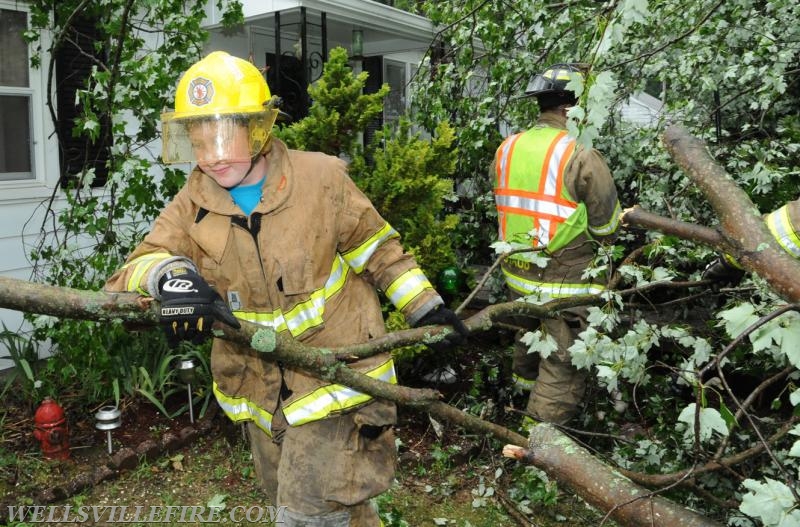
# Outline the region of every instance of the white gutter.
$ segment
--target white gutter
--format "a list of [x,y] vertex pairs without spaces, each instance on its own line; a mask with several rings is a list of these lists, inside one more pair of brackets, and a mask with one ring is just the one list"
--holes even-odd
[[[403,37],[431,39],[435,33],[433,23],[427,18],[369,0],[242,0],[243,11],[246,22],[271,17],[275,12],[301,7],[320,12],[325,12],[330,20],[348,23],[367,29],[373,29]],[[210,0],[206,8],[207,16],[204,26],[209,27],[218,26],[221,22],[221,12],[217,9],[215,0]]]

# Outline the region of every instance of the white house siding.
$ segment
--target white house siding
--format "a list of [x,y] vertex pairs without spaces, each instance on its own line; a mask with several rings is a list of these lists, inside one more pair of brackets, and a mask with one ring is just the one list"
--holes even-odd
[[663,103],[655,97],[645,93],[637,93],[629,98],[627,102],[621,106],[620,111],[622,121],[638,126],[653,126],[657,124],[662,117],[662,111]]

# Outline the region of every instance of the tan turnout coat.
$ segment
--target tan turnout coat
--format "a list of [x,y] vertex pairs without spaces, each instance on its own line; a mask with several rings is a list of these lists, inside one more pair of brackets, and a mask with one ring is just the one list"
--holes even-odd
[[[227,191],[196,168],[172,202],[163,210],[143,242],[131,254],[125,266],[107,280],[107,291],[137,291],[157,298],[157,278],[168,268],[188,259],[229,304],[237,317],[276,327],[313,346],[340,346],[367,341],[385,333],[377,289],[386,291],[411,324],[442,301],[410,256],[403,251],[396,234],[349,178],[344,161],[323,154],[290,150],[276,139],[267,157],[268,165],[262,200],[247,219]],[[267,433],[280,403],[291,424],[301,424],[356,408],[370,399],[345,387],[328,384],[294,368],[263,360],[254,351],[214,338],[211,362],[215,393],[225,412],[235,420],[252,420]],[[393,383],[394,368],[387,353],[358,361],[352,367]],[[395,418],[389,414],[377,420],[387,424]]]

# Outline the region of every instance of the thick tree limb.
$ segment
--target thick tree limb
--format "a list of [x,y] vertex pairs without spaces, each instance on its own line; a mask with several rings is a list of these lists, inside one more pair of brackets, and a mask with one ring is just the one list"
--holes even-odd
[[[244,322],[240,331],[215,324],[215,335],[249,346],[267,360],[284,362],[303,369],[320,378],[343,384],[360,391],[418,409],[462,427],[492,436],[519,447],[528,443],[524,437],[512,431],[464,412],[439,400],[439,394],[436,390],[410,388],[377,381],[352,369],[338,359],[337,355],[352,355],[342,348],[336,353],[328,349],[310,347],[267,328]],[[0,307],[59,317],[100,321],[120,320],[143,325],[154,325],[157,319],[154,303],[144,301],[133,293],[108,293],[84,291],[37,284],[0,276]],[[621,494],[631,497],[647,495],[647,491],[628,480],[617,476],[608,483],[607,490],[614,494],[607,497],[601,496],[603,489],[598,473],[614,475],[612,470],[586,453],[586,461],[592,463],[592,469],[578,469],[572,464],[576,446],[563,434],[552,427],[541,425],[537,434],[550,430],[535,454],[536,464],[591,503],[605,503],[611,506],[609,516],[619,522],[634,517],[640,506],[623,505],[613,495]],[[467,321],[467,325],[473,329],[488,329],[497,317],[508,314],[534,312],[541,316],[552,315],[557,309],[600,302],[599,297],[586,295],[549,303],[544,306],[515,302],[490,306]],[[420,339],[436,338],[450,329],[429,327],[405,331],[400,339],[387,335],[379,347],[398,342],[421,343]],[[673,525],[710,526],[715,524],[694,522],[694,513],[659,498],[648,499],[646,503],[656,502],[670,512],[670,518],[684,518]],[[636,525],[649,524],[649,512]]]
[[502,452],[505,456],[529,463],[541,468],[561,482],[581,481],[586,485],[578,492],[585,501],[605,511],[610,511],[610,515],[620,526],[685,527],[708,527],[721,525],[712,520],[681,507],[670,501],[638,487],[616,471],[609,468],[576,443],[549,424],[543,423],[532,428],[527,449],[508,444]]
[[800,263],[778,246],[762,219],[761,215],[744,191],[738,187],[721,166],[711,157],[702,141],[692,136],[682,126],[674,125],[666,129],[663,138],[664,144],[676,162],[698,186],[707,198],[720,219],[721,239],[711,233],[709,229],[697,226],[690,227],[685,223],[658,217],[635,208],[626,210],[621,217],[623,223],[651,228],[710,245],[735,257],[743,267],[762,276],[780,296],[792,302],[800,302]]
[[638,206],[634,206],[623,211],[620,218],[623,225],[634,225],[674,235],[682,239],[711,246],[722,252],[726,252],[728,248],[726,240],[717,230],[706,227],[667,218],[648,212]]

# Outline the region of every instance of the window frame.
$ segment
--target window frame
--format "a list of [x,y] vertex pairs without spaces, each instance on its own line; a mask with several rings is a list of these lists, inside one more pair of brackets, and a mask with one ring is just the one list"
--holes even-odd
[[[45,197],[51,194],[59,179],[58,148],[53,125],[46,110],[47,88],[46,75],[42,73],[43,67],[33,68],[30,64],[30,59],[34,52],[33,46],[28,43],[28,87],[14,87],[0,86],[0,95],[26,95],[30,102],[29,115],[31,147],[31,167],[32,177],[25,179],[16,179],[0,180],[0,193],[5,201],[20,199]],[[0,0],[0,9],[25,13],[28,27],[30,27],[30,10],[27,5],[16,0]],[[50,46],[51,36],[45,32],[42,36],[42,50],[47,50]],[[42,51],[42,63],[44,67],[49,61],[49,55]]]

